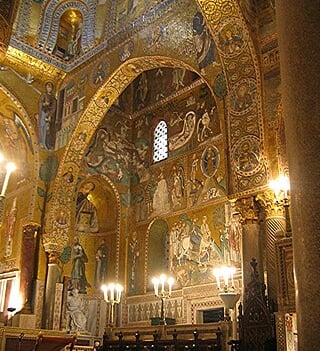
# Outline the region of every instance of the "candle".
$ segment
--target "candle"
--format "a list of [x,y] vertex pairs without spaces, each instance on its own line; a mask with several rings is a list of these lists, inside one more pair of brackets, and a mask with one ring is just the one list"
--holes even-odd
[[169,278],[168,279],[169,293],[168,291],[169,297],[171,295],[173,283],[174,283],[174,279],[171,277]]
[[102,292],[103,290],[104,299],[107,303],[108,301],[108,295],[107,293],[108,289],[106,285],[102,285],[101,288]]
[[228,266],[224,266],[222,267],[221,268],[221,273],[223,277],[224,281],[225,289],[228,289],[228,286],[229,282],[228,284],[229,279],[231,276],[233,269],[233,268]]
[[220,290],[221,286],[220,285],[220,269],[216,268],[215,268],[213,272],[215,276],[217,284],[218,289]]
[[228,277],[229,279],[228,273],[225,273],[224,276],[224,283],[225,287],[228,287]]
[[119,303],[121,299],[121,297],[122,289],[123,289],[121,285],[119,284],[117,284],[116,287],[116,302]]
[[111,283],[110,285],[109,283],[110,295],[110,300],[111,302],[114,301],[114,291],[115,287],[113,283]]
[[159,294],[158,288],[159,286],[159,280],[157,278],[153,278],[152,282],[153,282],[155,294],[155,296],[158,296]]
[[116,300],[115,298],[116,302],[118,302],[120,301],[120,289],[119,285],[116,285]]
[[164,286],[166,279],[166,277],[163,273],[160,277],[161,285],[161,293],[164,294],[165,289],[164,291]]

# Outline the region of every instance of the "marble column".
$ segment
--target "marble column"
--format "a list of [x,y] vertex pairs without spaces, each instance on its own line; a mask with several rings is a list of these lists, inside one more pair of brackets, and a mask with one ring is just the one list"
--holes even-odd
[[250,198],[242,199],[237,203],[242,219],[242,270],[243,284],[242,291],[244,292],[248,284],[252,279],[251,275],[252,271],[250,262],[252,261],[252,257],[256,259],[258,264],[257,268],[260,280],[263,281],[263,264],[262,245],[260,231],[260,226],[258,222],[258,215],[256,206],[252,197]]
[[265,223],[264,228],[264,238],[263,243],[265,255],[264,257],[265,267],[267,274],[266,280],[268,297],[270,305],[277,312],[278,289],[277,284],[277,273],[278,275],[276,264],[276,242],[280,239],[286,236],[286,218],[285,209],[282,203],[276,203],[273,192],[271,191],[267,191],[257,196],[257,200],[263,213]]
[[58,263],[58,254],[55,252],[48,252],[48,264],[46,280],[45,291],[45,298],[43,312],[42,327],[46,329],[53,329],[53,321],[55,301],[56,283],[61,282],[61,269]]
[[269,302],[271,307],[277,312],[278,291],[277,284],[277,273],[278,275],[276,264],[276,241],[281,238],[285,236],[285,230],[286,224],[285,217],[281,215],[272,215],[271,216],[269,212],[265,220],[265,242],[266,256],[267,278],[267,289]]
[[35,223],[30,223],[23,226],[23,233],[21,255],[21,286],[20,290],[24,299],[24,306],[22,312],[25,313],[29,313],[33,312],[34,308],[34,302],[32,299],[33,294],[35,291],[35,286],[38,273],[38,269],[39,259],[38,255],[39,249],[39,225]]
[[282,95],[291,188],[291,217],[296,287],[296,299],[298,342],[299,351],[313,351],[319,349],[320,309],[320,270],[319,266],[320,248],[320,188],[319,184],[320,178],[320,84],[320,0],[278,0],[276,6],[281,72],[281,87]]

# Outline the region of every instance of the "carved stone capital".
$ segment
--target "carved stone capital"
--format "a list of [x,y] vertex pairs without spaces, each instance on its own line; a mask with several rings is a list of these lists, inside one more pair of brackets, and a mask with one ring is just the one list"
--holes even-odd
[[43,235],[43,246],[46,252],[49,256],[49,263],[57,263],[57,260],[63,250],[63,246],[62,246],[55,240],[51,240],[54,238],[50,237],[46,237],[46,235]]
[[59,264],[59,258],[60,254],[58,252],[54,251],[48,251],[48,263],[51,264]]
[[39,224],[34,222],[32,222],[25,224],[23,227],[23,234],[26,236],[31,236],[33,237],[38,230],[39,230],[40,226]]
[[249,198],[245,198],[238,200],[237,200],[236,204],[237,210],[241,213],[242,221],[243,224],[250,224],[257,223],[258,219],[258,209],[256,205],[254,197],[247,197]]
[[57,228],[57,227],[50,233],[44,233],[42,236],[42,241],[44,248],[47,253],[53,252],[62,253],[64,248],[65,248],[66,244],[69,240],[69,238],[68,234],[65,230],[64,228]]
[[268,217],[279,217],[279,216],[283,217],[285,216],[285,212],[284,205],[281,203],[275,201],[275,198],[272,190],[268,190],[263,193],[259,194],[256,196],[256,200],[265,212],[267,218]]

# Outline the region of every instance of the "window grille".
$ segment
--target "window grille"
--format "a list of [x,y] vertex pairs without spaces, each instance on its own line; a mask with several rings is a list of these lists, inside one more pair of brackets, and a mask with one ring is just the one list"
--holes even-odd
[[155,163],[168,158],[168,130],[166,122],[162,120],[157,125],[154,131],[153,148],[153,162],[156,162]]

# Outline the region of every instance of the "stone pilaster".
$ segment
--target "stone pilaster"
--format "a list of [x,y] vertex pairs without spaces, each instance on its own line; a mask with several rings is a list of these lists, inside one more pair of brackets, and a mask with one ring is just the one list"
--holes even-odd
[[320,255],[320,218],[319,214],[320,202],[320,189],[319,185],[320,173],[320,103],[320,91],[319,87],[320,77],[320,45],[319,37],[320,33],[320,0],[305,0],[301,1],[289,0],[279,0],[276,4],[280,59],[283,106],[291,188],[291,216],[295,278],[297,292],[296,297],[298,340],[298,351],[311,351],[319,349],[320,309],[320,271],[318,263]]

